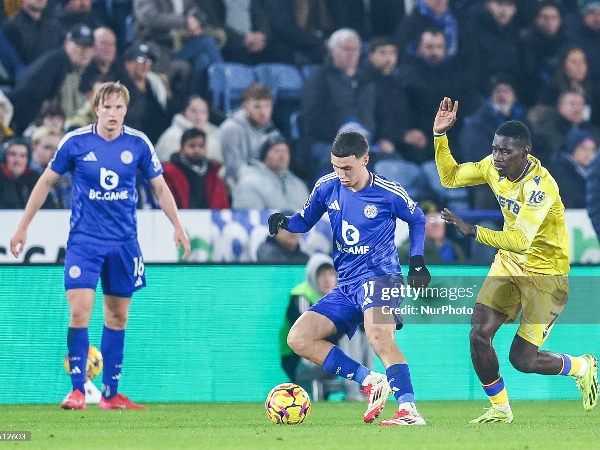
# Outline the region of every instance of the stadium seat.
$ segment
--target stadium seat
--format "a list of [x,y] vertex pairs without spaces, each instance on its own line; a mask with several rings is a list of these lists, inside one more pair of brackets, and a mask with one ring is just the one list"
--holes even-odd
[[264,63],[254,67],[256,75],[258,81],[268,86],[271,90],[275,103],[278,99],[283,100],[289,99],[299,100],[304,80],[299,70],[294,66],[289,64],[275,63]]
[[303,66],[301,70],[303,75],[305,79],[308,79],[315,71],[321,67],[321,64],[308,64]]
[[213,95],[212,104],[213,108],[221,110],[228,114],[242,103],[242,95],[245,88],[256,81],[255,73],[252,67],[244,64],[243,63],[213,63],[208,69],[208,86]]

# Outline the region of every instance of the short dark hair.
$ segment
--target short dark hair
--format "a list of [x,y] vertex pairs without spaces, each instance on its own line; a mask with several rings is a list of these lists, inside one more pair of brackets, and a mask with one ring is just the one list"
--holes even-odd
[[378,47],[387,46],[394,46],[397,50],[397,46],[396,44],[390,37],[386,36],[379,36],[373,38],[368,42],[369,48],[370,53],[373,53]]
[[183,133],[180,142],[181,147],[183,147],[187,141],[199,137],[203,137],[205,142],[206,142],[206,133],[203,131],[199,129],[195,128],[190,128]]
[[512,138],[520,142],[525,146],[531,146],[531,137],[530,132],[528,128],[524,123],[519,121],[512,120],[506,122],[499,126],[495,133],[496,135],[501,136]]
[[345,157],[354,156],[358,158],[365,156],[369,150],[369,146],[366,137],[360,133],[353,131],[346,132],[343,132],[337,135],[333,143],[332,150],[332,154],[337,157]]

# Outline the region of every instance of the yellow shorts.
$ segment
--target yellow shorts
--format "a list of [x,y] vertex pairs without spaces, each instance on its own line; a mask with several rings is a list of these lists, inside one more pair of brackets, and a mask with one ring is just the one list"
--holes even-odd
[[523,269],[515,262],[498,252],[478,296],[476,302],[490,307],[497,311],[509,315],[506,323],[513,322],[522,309],[520,324],[517,334],[529,342],[539,347],[545,342],[558,317],[563,310],[568,298],[568,275],[550,275],[531,272]]

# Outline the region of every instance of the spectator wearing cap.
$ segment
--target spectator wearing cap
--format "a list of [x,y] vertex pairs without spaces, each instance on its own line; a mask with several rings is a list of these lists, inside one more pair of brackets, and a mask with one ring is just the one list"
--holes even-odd
[[179,209],[229,209],[228,193],[225,184],[218,175],[221,165],[212,163],[207,160],[206,141],[206,134],[201,130],[194,128],[190,128],[181,135],[181,144],[179,152],[171,155],[170,161],[164,164],[164,176]]
[[275,134],[267,139],[260,151],[260,161],[246,167],[241,170],[239,181],[232,192],[233,204],[233,209],[282,209],[289,208],[300,211],[309,194],[307,187],[302,180],[289,171],[290,157],[290,150],[286,141],[281,135]]
[[249,164],[259,159],[261,147],[271,133],[278,131],[275,127],[272,120],[273,106],[273,100],[271,91],[267,86],[261,83],[252,83],[243,92],[243,101],[241,107],[232,113],[220,126],[221,145],[226,167],[226,182],[232,190],[238,180],[240,168]]
[[84,25],[78,25],[69,31],[62,47],[57,48],[43,55],[28,67],[17,81],[15,88],[9,97],[16,107],[14,119],[17,125],[18,132],[22,131],[35,117],[44,101],[53,98],[57,98],[66,115],[70,116],[75,114],[77,110],[83,106],[86,100],[84,95],[79,91],[79,85],[83,71],[90,63],[93,57],[94,38],[91,29]]
[[125,51],[123,57],[125,69],[128,76],[122,82],[129,90],[131,97],[127,115],[125,119],[125,124],[142,131],[147,135],[151,142],[155,143],[169,125],[169,118],[167,112],[167,103],[170,96],[168,82],[164,76],[153,71],[153,66],[156,57],[147,44],[134,44]]
[[[29,162],[31,155],[31,147],[29,141],[23,138],[12,138],[5,142],[2,148],[3,151],[1,160],[0,171],[0,209],[24,209],[31,193],[40,176],[41,175],[30,167]],[[53,208],[54,205],[49,195],[41,208]]]
[[64,38],[64,31],[60,24],[54,16],[46,11],[48,0],[22,0],[20,12],[15,16],[6,20],[2,26],[5,35],[16,51],[25,66],[32,64],[35,60],[61,45]]
[[566,139],[566,146],[565,150],[557,153],[549,166],[549,170],[556,181],[558,185],[561,198],[565,208],[586,208],[586,186],[588,175],[588,169],[597,152],[598,143],[597,138],[589,132],[584,130],[573,130],[568,133]]
[[[439,209],[436,204],[430,201],[426,201],[419,204],[419,206],[425,215],[426,222],[424,256],[427,260],[428,264],[438,265],[459,264],[465,264],[467,260],[463,251],[459,244],[449,239],[446,234],[446,224],[442,217]],[[398,250],[398,255],[401,263],[406,263],[410,257],[410,239],[407,238],[400,246]]]
[[[510,120],[523,120],[525,112],[523,108],[519,103],[512,78],[506,75],[493,76],[490,82],[489,94],[487,98],[472,115],[465,117],[463,127],[460,131],[459,137],[460,147],[462,151],[462,159],[466,161],[479,161],[491,154],[490,142],[492,142],[497,128],[503,123]],[[486,184],[469,187],[472,208],[477,209],[497,209],[497,201],[493,193]]]
[[600,82],[600,0],[580,0],[579,15],[572,15],[566,23],[566,31],[569,41],[583,49],[586,55],[589,66],[588,68],[591,77],[594,82]]
[[[305,265],[309,259],[309,255],[304,252],[300,246],[300,234],[294,233],[281,229],[275,236],[267,236],[266,240],[257,248],[257,262],[267,264],[292,264]],[[293,210],[285,210],[281,212],[285,215],[292,215],[296,212]]]

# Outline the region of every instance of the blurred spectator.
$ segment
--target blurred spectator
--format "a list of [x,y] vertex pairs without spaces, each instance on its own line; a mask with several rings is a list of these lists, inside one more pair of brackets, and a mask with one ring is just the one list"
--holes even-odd
[[95,79],[82,79],[79,88],[86,98],[86,102],[74,115],[67,118],[64,124],[64,130],[68,132],[73,130],[96,122],[97,118],[93,105],[93,98],[95,91],[103,82],[112,81],[109,76],[105,75],[97,74]]
[[8,40],[16,51],[19,56],[21,61],[26,65],[30,65],[37,59],[54,49],[60,47],[64,39],[64,31],[59,22],[54,18],[52,14],[45,11],[49,0],[22,0],[22,4],[21,9],[17,15],[5,21],[2,25],[3,30]]
[[567,44],[567,38],[564,31],[561,8],[557,0],[544,0],[538,3],[538,8],[533,25],[526,29],[521,40],[521,58],[525,73],[525,77],[521,86],[517,86],[521,100],[528,105],[532,105],[542,87],[554,76],[558,61],[558,51]]
[[303,8],[297,8],[297,0],[264,0],[264,10],[272,30],[273,38],[271,50],[273,60],[285,63],[300,65],[312,63],[319,63],[323,60],[326,50],[323,30],[321,21],[309,19],[322,13],[322,9],[318,7],[318,2],[305,2]]
[[[467,260],[460,245],[449,239],[446,234],[446,224],[442,217],[438,207],[433,202],[427,201],[419,204],[419,206],[424,213],[426,219],[424,255],[429,265],[465,264]],[[410,256],[410,240],[406,239],[401,245],[398,250],[400,262],[408,263]]]
[[231,114],[219,127],[222,151],[226,166],[226,180],[231,190],[238,180],[240,168],[253,162],[259,160],[261,147],[266,140],[270,133],[277,131],[272,121],[273,106],[272,93],[266,85],[259,83],[253,83],[244,90],[241,108]]
[[57,98],[66,115],[69,116],[75,114],[78,109],[82,107],[86,100],[83,94],[78,90],[82,72],[89,64],[93,57],[94,38],[91,29],[84,25],[74,27],[68,34],[63,46],[50,51],[39,58],[24,71],[22,75],[17,81],[15,88],[9,97],[13,103],[20,105],[15,110],[15,120],[18,130],[22,131],[35,118],[44,100]]
[[92,29],[94,29],[102,25],[102,23],[98,18],[95,11],[92,8],[92,0],[59,0],[55,10],[54,15],[58,20],[63,30],[68,30],[78,24],[82,24],[86,25]]
[[13,113],[13,106],[12,104],[2,91],[0,91],[0,144],[2,144],[5,140],[14,136],[15,135],[14,131],[10,127],[10,123],[12,119]]
[[133,0],[92,0],[92,8],[101,23],[110,28],[114,31],[117,37],[117,42],[118,54],[122,54],[124,50],[131,42],[133,38],[132,21],[133,23]]
[[308,173],[301,175],[310,177],[321,168],[330,165],[331,144],[335,138],[337,131],[348,119],[353,118],[367,129],[371,135],[375,135],[376,97],[376,87],[365,69],[359,65],[361,42],[357,33],[350,29],[341,29],[333,33],[327,43],[329,54],[326,58],[324,64],[311,75],[304,84],[301,96],[301,117],[303,125],[300,159]]
[[261,148],[260,161],[241,169],[239,180],[232,192],[232,209],[276,209],[291,208],[299,211],[308,197],[309,193],[307,188],[303,181],[289,171],[290,157],[290,150],[284,138],[280,135],[274,134],[268,138]]
[[[286,230],[280,229],[276,235],[272,236],[267,236],[266,240],[257,248],[257,262],[268,264],[306,264],[310,257],[300,249],[300,235]],[[294,211],[286,211],[287,215],[293,215]]]
[[80,90],[83,94],[88,91],[95,81],[101,78],[105,81],[122,81],[127,75],[122,61],[117,56],[116,34],[110,28],[106,27],[100,27],[93,30],[94,40],[94,55],[92,60],[83,73],[81,79]]
[[474,5],[470,22],[471,28],[470,36],[473,40],[474,50],[472,57],[475,61],[478,76],[477,87],[481,93],[485,93],[488,81],[494,74],[501,73],[511,74],[519,85],[522,81],[519,47],[519,31],[514,19],[516,11],[515,0],[484,0],[483,3]]
[[122,83],[128,87],[131,97],[125,121],[126,125],[142,131],[147,135],[151,142],[155,143],[168,126],[167,104],[169,97],[169,90],[168,83],[164,76],[153,71],[154,55],[146,44],[134,44],[127,49],[123,56],[125,68],[128,76]]
[[467,31],[457,20],[449,6],[449,0],[418,0],[413,10],[400,21],[394,34],[394,38],[398,47],[401,63],[406,54],[415,52],[415,44],[426,29],[437,28],[441,29],[444,35],[446,51],[445,57],[449,59],[458,58],[464,70],[469,70],[472,58]]
[[367,13],[364,0],[323,0],[326,6],[332,21],[332,29],[336,30],[344,28],[349,28],[354,30],[360,35],[362,39],[369,39],[369,33],[366,19]]
[[592,161],[588,169],[587,183],[586,188],[586,206],[589,217],[591,221],[597,237],[600,241],[600,152],[596,152],[596,156]]
[[[546,114],[542,114],[542,118],[536,123],[530,118],[538,145],[533,148],[533,154],[544,162],[549,161],[556,152],[560,151],[566,147],[566,137],[569,132],[576,129],[585,130],[591,132],[595,137],[600,136],[598,128],[588,122],[584,122],[584,114],[586,106],[584,97],[581,93],[574,91],[565,91],[559,96],[556,108],[549,109]],[[535,109],[540,107],[536,105]]]
[[[0,209],[24,209],[28,199],[40,175],[29,166],[29,162],[31,154],[31,148],[28,140],[21,138],[12,138],[4,143],[0,169]],[[41,208],[53,208],[54,205],[49,195]]]
[[[60,141],[64,135],[62,132],[53,130],[45,126],[41,126],[35,130],[31,138],[32,156],[31,168],[38,172],[41,175],[56,152]],[[56,208],[71,209],[72,199],[71,173],[67,172],[65,175],[61,176],[50,192],[50,195]]]
[[[489,96],[474,113],[464,119],[464,124],[459,135],[460,146],[465,161],[479,161],[491,155],[491,143],[498,127],[503,123],[510,120],[524,120],[524,110],[518,103],[512,79],[504,75],[491,78],[491,92]],[[497,209],[497,199],[488,185],[484,184],[469,187],[471,199],[471,206],[475,209]]]
[[[134,0],[134,15],[136,19],[134,27],[136,42],[149,44],[155,59],[155,71],[165,73],[173,83],[177,85],[177,93],[187,96],[191,93],[202,94],[205,88],[206,80],[206,69],[211,63],[222,61],[222,57],[217,43],[214,37],[206,32],[206,15],[196,8],[196,3],[192,0],[184,0],[177,2],[158,0]],[[180,79],[186,80],[179,90]]]
[[[570,91],[576,91],[582,94],[586,102],[584,113],[584,121],[590,121],[593,110],[598,116],[600,104],[600,92],[597,86],[592,83],[588,75],[588,68],[586,56],[582,49],[575,46],[567,46],[560,52],[555,73],[553,77],[541,90],[538,99],[538,104],[549,105],[555,105],[561,92]],[[597,121],[600,117],[595,117]]]
[[[324,371],[321,367],[295,354],[287,344],[287,334],[296,320],[313,305],[332,290],[337,284],[337,274],[333,266],[333,261],[330,256],[320,253],[316,253],[311,256],[306,265],[304,282],[296,286],[291,290],[283,324],[279,332],[281,363],[283,369],[290,381],[301,385],[314,394],[315,392],[312,385],[314,380],[321,384],[322,395],[326,399],[329,393],[342,387],[345,392],[345,400],[354,400],[363,401],[365,397],[360,391],[360,385],[350,380],[341,380],[336,383],[327,383],[337,379],[335,375]],[[345,354],[366,367],[373,367],[373,354],[368,344],[364,331],[361,326],[350,341],[345,335],[336,335],[331,337],[329,341],[341,347]]]
[[226,41],[222,49],[223,56],[226,61],[233,61],[248,64],[255,64],[269,61],[268,48],[271,32],[268,20],[262,8],[261,0],[196,0],[196,4],[206,15],[208,24],[224,30],[226,34]]
[[179,152],[171,155],[170,161],[164,164],[164,176],[179,209],[229,209],[230,205],[227,196],[227,189],[224,183],[218,175],[220,164],[214,164],[208,161],[206,155],[206,133],[193,127],[182,133]]
[[572,130],[567,135],[567,142],[566,151],[558,152],[549,166],[549,170],[559,186],[560,195],[565,208],[586,208],[586,185],[589,166],[597,151],[597,140],[591,133],[581,130]]
[[5,35],[0,27],[0,89],[9,92],[14,85],[17,78],[25,68],[19,56],[14,48]]
[[52,99],[53,100],[45,100],[42,104],[34,122],[30,123],[28,127],[22,132],[23,137],[30,138],[38,127],[45,126],[57,132],[62,132],[64,128],[66,117],[64,110],[56,100]]
[[181,137],[184,131],[191,128],[195,128],[203,131],[206,135],[206,157],[210,162],[217,163],[223,163],[218,127],[209,122],[209,108],[207,102],[201,97],[197,95],[192,95],[188,99],[185,109],[181,112],[174,115],[171,126],[159,137],[155,147],[156,154],[161,162],[165,162],[169,160],[171,156],[179,150]]
[[566,32],[571,42],[583,49],[587,57],[591,79],[595,82],[600,82],[600,1],[596,0],[580,0],[579,16],[571,17],[566,26]]

